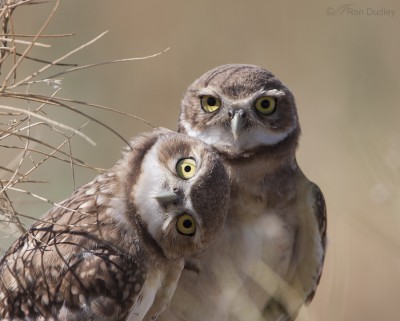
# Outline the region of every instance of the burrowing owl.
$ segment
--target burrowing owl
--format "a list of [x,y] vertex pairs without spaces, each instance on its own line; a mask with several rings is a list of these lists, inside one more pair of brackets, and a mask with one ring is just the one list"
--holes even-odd
[[224,65],[207,72],[194,82],[188,89],[183,99],[178,131],[199,138],[217,149],[229,174],[231,182],[231,198],[227,221],[221,238],[199,257],[188,261],[169,309],[160,318],[164,320],[206,321],[217,320],[289,320],[293,319],[303,304],[311,301],[319,281],[323,265],[326,239],[326,215],[324,198],[319,188],[307,179],[296,162],[295,154],[300,134],[300,127],[294,97],[287,87],[269,71],[253,65]]
[[127,149],[122,160],[105,173],[80,188],[68,199],[64,201],[40,218],[7,252],[0,262],[0,320],[152,320],[166,308],[172,296],[184,265],[184,257],[203,251],[217,236],[224,225],[229,197],[229,184],[228,177],[218,156],[209,146],[196,139],[164,129],[160,129],[138,137],[131,141],[132,150]]

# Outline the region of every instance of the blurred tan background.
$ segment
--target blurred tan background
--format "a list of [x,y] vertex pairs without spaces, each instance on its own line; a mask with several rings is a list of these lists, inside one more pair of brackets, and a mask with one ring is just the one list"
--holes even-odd
[[[351,7],[337,0],[274,1],[270,0],[192,1],[162,0],[140,1],[64,0],[46,33],[76,33],[74,37],[51,41],[53,48],[35,52],[43,58],[59,56],[107,30],[108,34],[93,45],[66,60],[85,64],[120,58],[145,56],[170,48],[168,52],[153,59],[99,67],[63,76],[62,91],[57,95],[108,106],[143,117],[154,125],[175,129],[182,95],[188,85],[205,71],[217,65],[234,62],[255,64],[268,68],[290,87],[296,98],[303,132],[297,159],[309,178],[318,183],[325,195],[327,203],[329,241],[325,267],[319,290],[312,304],[300,314],[298,320],[325,321],[368,321],[400,319],[400,159],[400,4],[397,0],[353,1]],[[73,140],[73,153],[78,157],[103,168],[111,166],[119,157],[123,142],[100,126],[91,123],[83,131],[98,143],[94,148],[78,137]],[[36,193],[58,202],[69,196],[73,189],[68,165],[51,162],[35,175],[51,182],[37,187]],[[128,138],[151,127],[133,119],[89,108],[81,108],[102,120]],[[52,3],[38,8],[26,7],[16,13],[15,27],[18,32],[31,32],[41,25],[51,9]],[[35,200],[27,202],[26,198],[15,206],[38,216],[50,206]],[[78,128],[86,121],[83,117],[54,109],[51,114]],[[96,173],[77,169],[77,185],[88,182]],[[394,15],[370,15],[368,8],[379,10],[394,10]],[[11,239],[3,239],[3,247]]]

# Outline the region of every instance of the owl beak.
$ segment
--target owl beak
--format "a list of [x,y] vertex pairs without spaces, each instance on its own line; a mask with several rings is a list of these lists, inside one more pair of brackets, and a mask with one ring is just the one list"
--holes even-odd
[[179,199],[179,195],[176,194],[176,193],[168,191],[162,191],[153,196],[160,204],[164,204],[171,203],[178,200]]
[[233,116],[231,120],[231,129],[234,139],[237,140],[239,135],[241,132],[244,126],[245,122],[244,118],[244,114],[242,110],[237,110],[239,111],[234,112]]

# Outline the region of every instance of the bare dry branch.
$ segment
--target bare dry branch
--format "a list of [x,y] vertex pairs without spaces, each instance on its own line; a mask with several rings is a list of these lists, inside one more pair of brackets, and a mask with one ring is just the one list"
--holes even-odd
[[[12,89],[16,87],[20,86],[29,82],[29,80],[37,76],[54,65],[58,63],[73,54],[77,52],[90,45],[105,35],[108,31],[105,31],[93,39],[73,50],[55,60],[49,64],[48,64],[24,79],[11,86],[8,87],[8,89]],[[21,57],[22,59],[27,53],[28,52],[24,52]],[[36,38],[32,41],[32,43],[34,42]],[[31,47],[30,45],[27,49]],[[60,0],[56,1],[59,2]]]
[[46,122],[52,125],[53,126],[58,127],[74,132],[78,135],[85,139],[87,142],[94,146],[97,144],[90,138],[84,134],[80,132],[75,131],[77,130],[73,128],[64,124],[53,120],[49,118],[45,117],[33,112],[19,108],[9,106],[1,105],[0,104],[0,108],[3,109],[10,110],[16,112],[20,112],[28,115],[32,117],[37,118]]
[[[44,32],[55,15],[60,5],[61,0],[50,1],[34,0],[0,0],[0,73],[0,80],[0,98],[5,99],[0,106],[0,148],[7,153],[7,158],[12,159],[9,164],[0,162],[0,223],[4,223],[0,229],[14,225],[22,234],[26,231],[20,218],[37,219],[32,215],[18,211],[18,203],[13,203],[12,197],[19,195],[18,201],[32,197],[55,206],[70,210],[30,190],[21,188],[20,184],[30,184],[25,187],[30,187],[36,183],[45,183],[43,179],[32,179],[32,175],[40,168],[47,165],[47,161],[51,159],[69,165],[73,185],[75,188],[75,172],[77,167],[94,170],[101,173],[105,170],[82,161],[74,155],[73,137],[80,136],[93,145],[96,143],[81,131],[90,122],[103,127],[121,139],[125,144],[130,145],[128,141],[112,127],[81,110],[87,107],[103,110],[132,118],[154,127],[150,122],[137,116],[109,107],[68,98],[56,96],[62,87],[59,77],[73,72],[109,64],[138,61],[159,56],[168,50],[144,57],[128,58],[83,65],[65,62],[68,57],[91,45],[105,35],[107,31],[55,59],[43,59],[33,52],[39,47],[49,50],[54,45],[53,40],[73,36],[72,33],[53,34]],[[25,34],[15,32],[19,28],[14,28],[20,21],[14,21],[13,15],[19,6],[38,5],[52,2],[48,15],[36,32]],[[89,120],[82,125],[68,125],[54,115],[61,108]],[[23,74],[24,66],[28,64],[40,63],[44,65],[27,74]],[[48,130],[51,134],[53,143],[49,141]],[[63,68],[59,71],[54,70],[56,66]],[[46,39],[46,43],[39,42],[40,39]]]
[[[53,8],[53,9],[46,20],[33,39],[30,45],[27,47],[18,60],[13,66],[5,78],[2,85],[0,89],[0,92],[4,90],[6,88],[9,78],[14,74],[16,70],[23,60],[24,58],[32,48],[37,39],[38,39],[51,20],[54,16],[59,6],[60,2],[60,0],[56,0],[56,2]],[[27,1],[25,2],[29,2],[31,1]]]
[[129,62],[141,60],[144,60],[156,57],[168,51],[171,48],[167,48],[162,51],[155,54],[150,55],[142,57],[120,59],[116,60],[103,62],[92,64],[81,66],[80,66],[66,70],[50,76],[46,78],[49,79],[56,78],[61,76],[72,72],[103,65],[112,64],[116,63]]

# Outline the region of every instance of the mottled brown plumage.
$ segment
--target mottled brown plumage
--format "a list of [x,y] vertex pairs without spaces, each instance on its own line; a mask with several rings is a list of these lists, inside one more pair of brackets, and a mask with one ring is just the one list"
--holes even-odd
[[[122,160],[109,170],[75,191],[73,195],[40,218],[6,253],[0,261],[0,320],[148,320],[153,319],[166,308],[174,291],[184,265],[184,258],[202,251],[216,239],[224,224],[229,196],[229,184],[227,175],[217,155],[209,146],[195,139],[162,128],[140,136],[131,141],[132,150],[127,149]],[[182,174],[177,165],[188,159],[190,165],[184,165]]]
[[301,306],[311,300],[317,287],[323,266],[326,238],[326,216],[324,199],[318,187],[306,178],[296,162],[295,154],[300,134],[300,129],[294,97],[288,88],[270,72],[260,67],[249,65],[223,65],[205,73],[188,88],[182,102],[178,131],[200,139],[216,148],[222,159],[231,179],[231,199],[227,220],[221,238],[201,255],[188,260],[170,307],[160,316],[161,320],[175,321],[268,320],[281,321],[294,319]]

